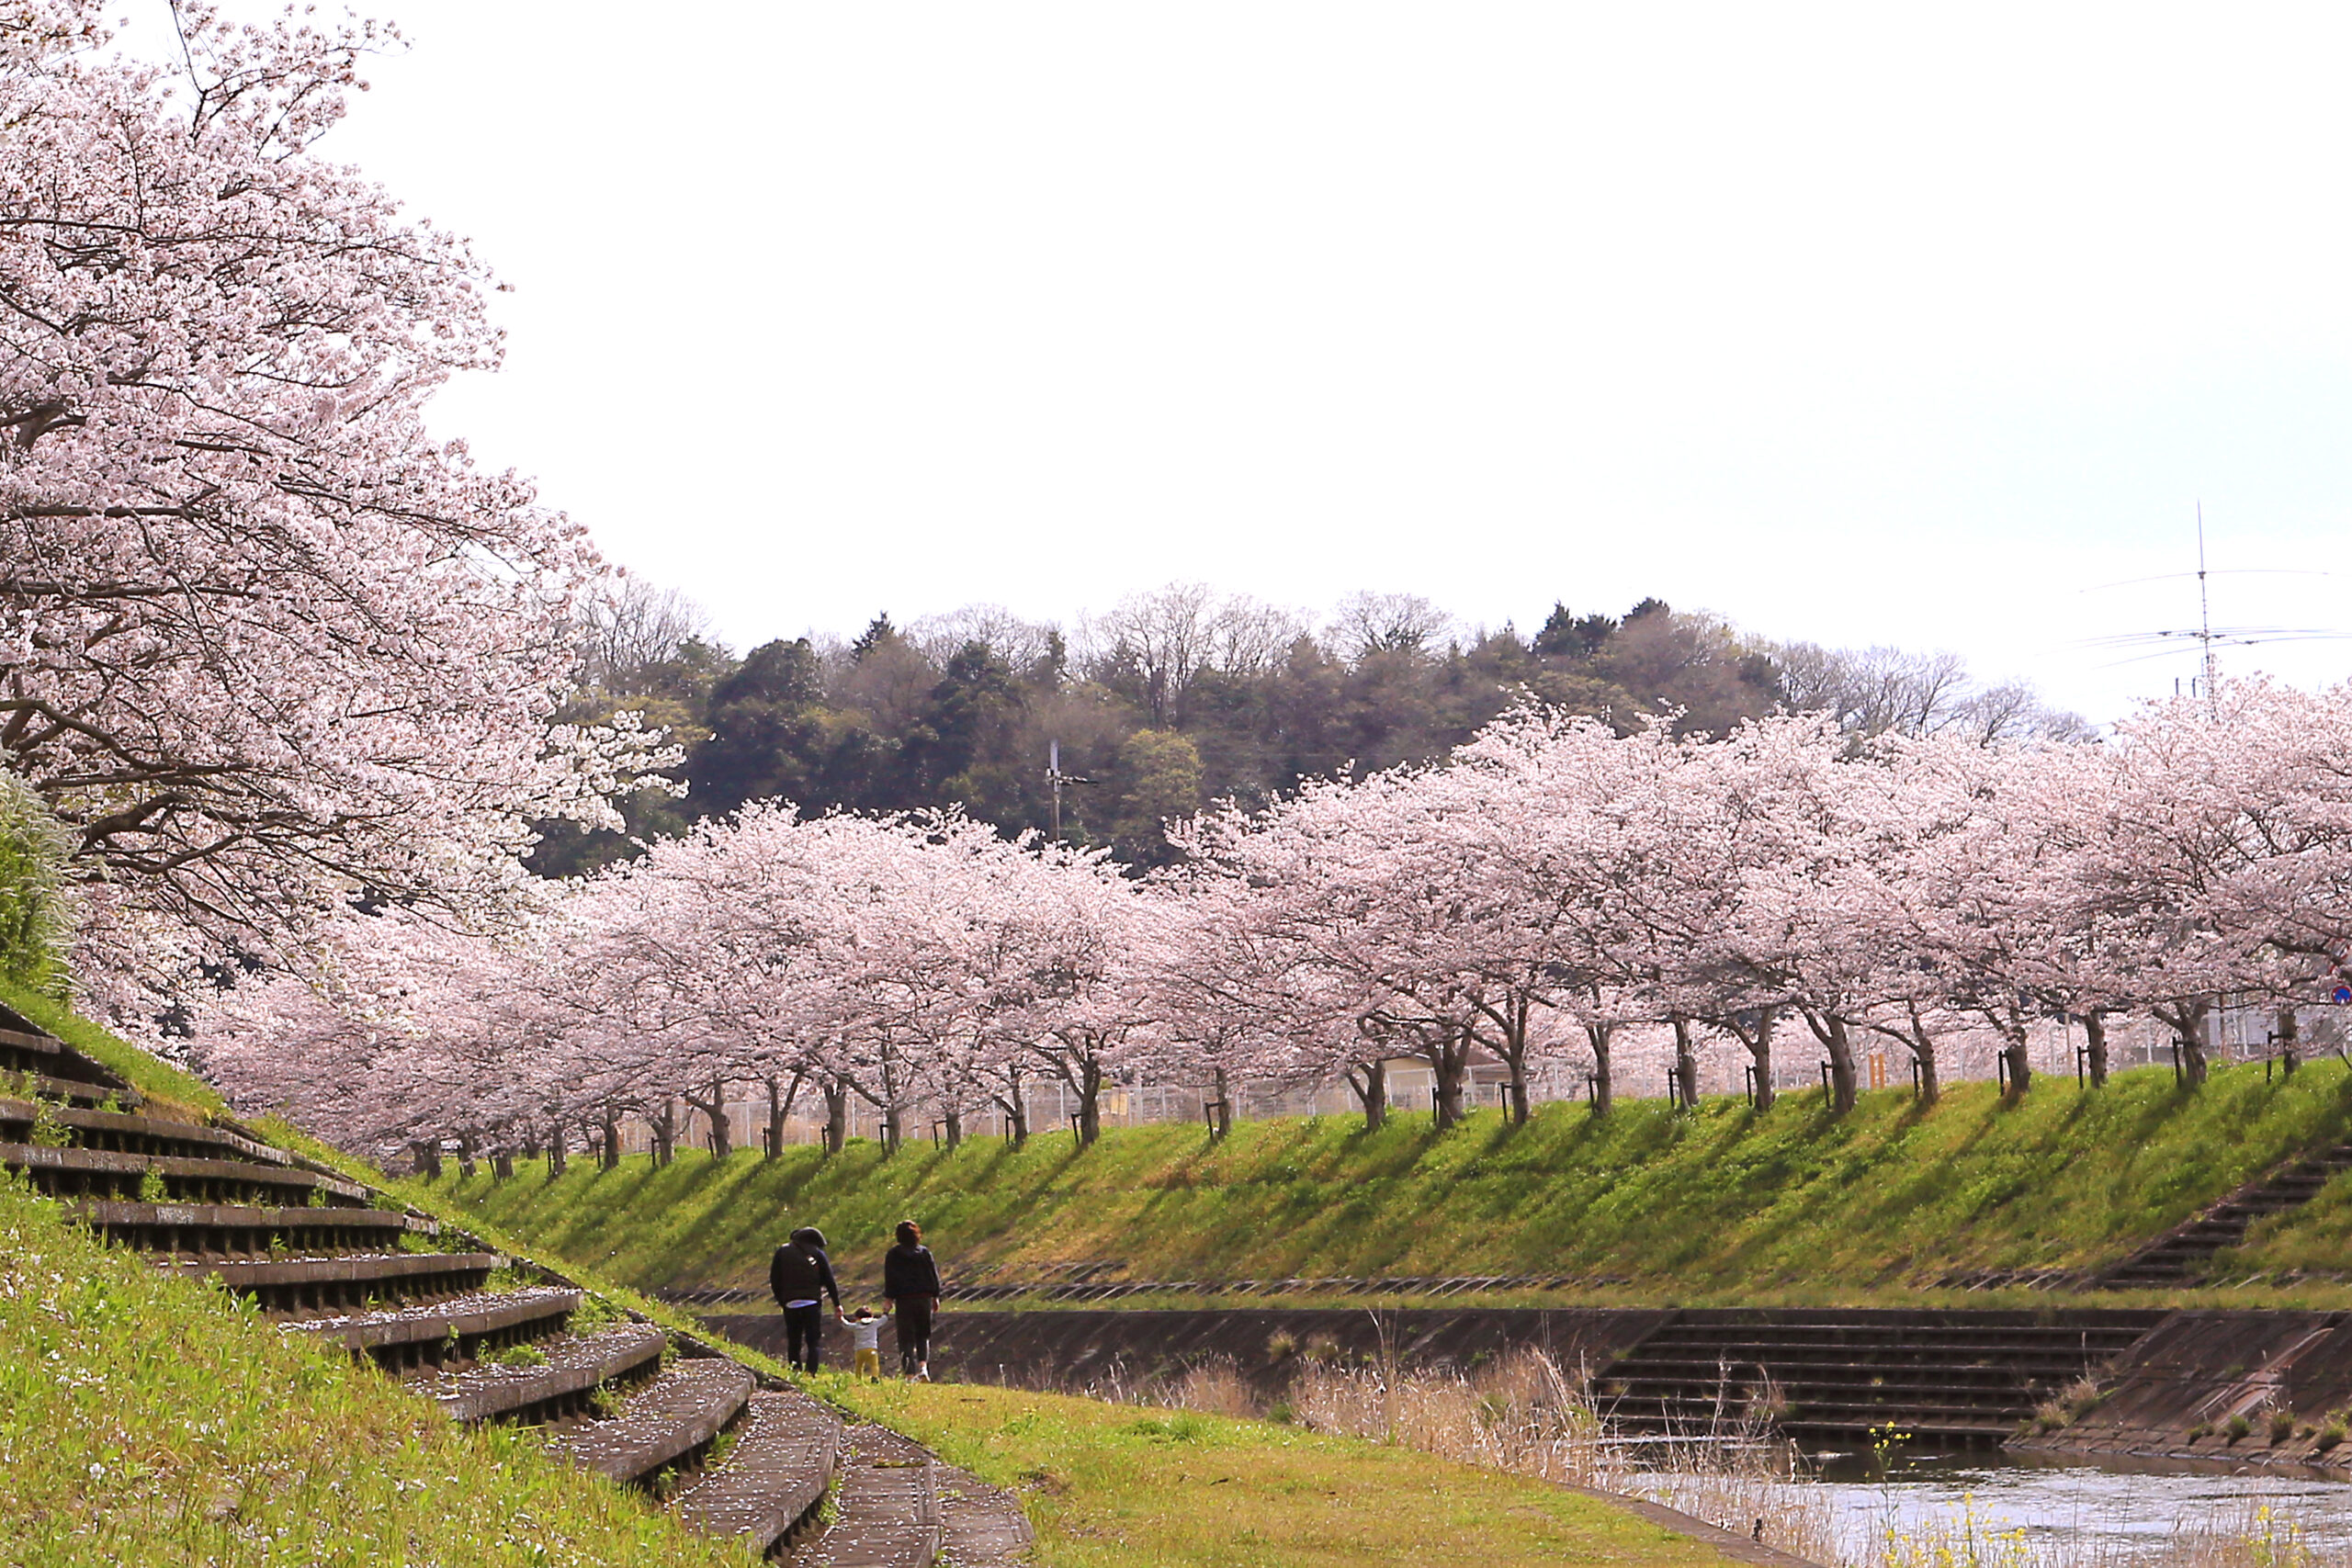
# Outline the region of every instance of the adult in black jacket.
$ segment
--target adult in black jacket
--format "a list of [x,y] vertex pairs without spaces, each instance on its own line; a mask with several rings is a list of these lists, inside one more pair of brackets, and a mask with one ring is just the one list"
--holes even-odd
[[896,1245],[886,1254],[884,1265],[884,1293],[892,1304],[903,1376],[928,1381],[928,1353],[933,1316],[943,1292],[936,1262],[922,1243],[919,1224],[906,1220],[895,1227]]
[[818,1371],[823,1315],[821,1299],[830,1293],[836,1314],[841,1310],[841,1300],[821,1233],[812,1226],[793,1230],[787,1242],[777,1248],[771,1262],[771,1289],[785,1314],[789,1366],[813,1373]]

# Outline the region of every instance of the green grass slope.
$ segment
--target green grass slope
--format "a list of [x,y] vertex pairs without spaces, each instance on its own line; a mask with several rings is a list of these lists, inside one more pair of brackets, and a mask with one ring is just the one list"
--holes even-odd
[[[535,1430],[455,1427],[435,1408],[343,1352],[287,1337],[246,1304],[206,1282],[162,1276],[132,1251],[107,1247],[17,1178],[0,1179],[0,1561],[14,1565],[113,1563],[540,1565],[625,1562],[700,1568],[742,1561],[730,1546],[686,1531],[645,1501],[551,1456]],[[134,1082],[156,1114],[198,1120],[225,1109],[210,1088],[24,987],[0,982],[0,1001]],[[363,1180],[375,1173],[339,1156],[334,1162]]]
[[1114,1129],[1083,1153],[1065,1134],[1036,1137],[1021,1152],[988,1137],[950,1154],[919,1144],[890,1158],[862,1143],[834,1159],[801,1146],[773,1161],[742,1150],[723,1163],[689,1152],[663,1169],[639,1156],[608,1172],[579,1160],[560,1179],[530,1165],[504,1182],[483,1171],[420,1188],[548,1249],[641,1288],[759,1285],[770,1248],[793,1224],[823,1227],[845,1277],[873,1278],[893,1222],[912,1216],[958,1272],[1024,1276],[1058,1262],[1116,1260],[1142,1280],[1549,1272],[1624,1280],[1596,1295],[1685,1302],[1859,1299],[1925,1290],[1950,1269],[2085,1267],[2117,1258],[2299,1149],[2352,1134],[2352,1070],[2330,1059],[2273,1082],[2250,1066],[2221,1071],[2199,1092],[2180,1091],[2166,1070],[2127,1072],[2096,1093],[2046,1079],[2016,1105],[1968,1083],[1924,1112],[1902,1091],[1872,1093],[1847,1118],[1827,1116],[1817,1094],[1791,1097],[1762,1116],[1733,1099],[1678,1116],[1657,1101],[1632,1102],[1598,1120],[1578,1105],[1551,1105],[1517,1130],[1488,1111],[1441,1136],[1420,1114],[1368,1135],[1351,1119],[1246,1122],[1221,1146],[1189,1124]]
[[0,1471],[8,1481],[0,1506],[0,1561],[28,1566],[116,1563],[538,1565],[628,1563],[707,1567],[742,1560],[723,1543],[688,1534],[641,1501],[548,1454],[536,1431],[462,1428],[344,1352],[289,1337],[218,1289],[160,1275],[134,1254],[104,1247],[14,1179],[0,1182]]

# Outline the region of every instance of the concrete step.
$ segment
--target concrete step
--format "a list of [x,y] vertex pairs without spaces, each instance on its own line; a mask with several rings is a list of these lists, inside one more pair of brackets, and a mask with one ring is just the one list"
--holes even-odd
[[407,1234],[436,1234],[438,1225],[399,1213],[366,1208],[303,1207],[256,1207],[90,1199],[66,1201],[68,1214],[113,1241],[151,1254],[206,1258],[254,1258],[385,1249]]
[[[1944,1409],[1895,1405],[1881,1406],[1797,1407],[1770,1421],[1772,1428],[1784,1433],[1861,1435],[1891,1424],[1909,1433],[2003,1439],[2014,1434],[2027,1412],[1996,1415],[1972,1409]],[[1718,1413],[1713,1406],[1610,1407],[1603,1412],[1612,1429],[1628,1433],[1702,1434],[1742,1426],[1745,1411],[1734,1405]]]
[[21,1098],[0,1097],[0,1140],[31,1144],[29,1131],[42,1115],[65,1129],[71,1146],[156,1156],[239,1159],[290,1168],[296,1163],[289,1154],[225,1129],[139,1114],[36,1104]]
[[1865,1333],[1854,1331],[1696,1326],[1671,1325],[1650,1337],[1645,1344],[1691,1351],[1711,1348],[1747,1346],[1781,1352],[1831,1355],[1899,1353],[1942,1357],[1972,1354],[2001,1357],[2039,1353],[2070,1353],[2104,1344],[2127,1346],[2146,1331],[2143,1326],[2068,1329],[2040,1333],[1970,1333],[1962,1331]]
[[473,1361],[485,1353],[558,1333],[583,1297],[577,1289],[533,1288],[467,1296],[416,1306],[279,1322],[280,1330],[341,1345],[356,1355],[366,1353],[389,1371]]
[[1722,1350],[1833,1359],[1900,1355],[1941,1360],[1957,1360],[1971,1357],[2004,1359],[2024,1356],[2075,1356],[2105,1345],[2127,1346],[2145,1330],[2098,1331],[2029,1337],[2007,1336],[1996,1338],[1954,1336],[1882,1337],[1869,1336],[1778,1336],[1735,1329],[1653,1335],[1643,1342],[1662,1353],[1692,1356]]
[[1753,1338],[1686,1338],[1660,1343],[1656,1337],[1645,1341],[1637,1353],[1645,1359],[1668,1359],[1696,1363],[1728,1359],[1738,1362],[1799,1362],[1833,1366],[1867,1359],[1877,1364],[1896,1361],[1941,1366],[2012,1366],[2026,1361],[2061,1363],[2100,1353],[2104,1348],[2122,1348],[2136,1341],[2137,1336],[2101,1335],[2087,1338],[2003,1346],[1956,1341],[1939,1344],[1807,1343]]
[[837,1490],[838,1517],[822,1534],[795,1552],[792,1561],[797,1568],[928,1568],[938,1557],[944,1533],[940,1503],[940,1465],[934,1456],[910,1440],[880,1427],[860,1425],[847,1429]]
[[671,1508],[684,1524],[705,1533],[741,1540],[755,1557],[772,1552],[795,1529],[811,1522],[832,1480],[842,1444],[842,1422],[831,1410],[794,1390],[752,1394],[725,1458],[705,1470],[672,1499]]
[[240,1259],[158,1258],[155,1266],[168,1273],[216,1279],[235,1293],[252,1296],[265,1312],[278,1315],[376,1310],[390,1302],[422,1303],[478,1292],[490,1273],[507,1260],[492,1253],[425,1254],[379,1253],[308,1258]]
[[941,1463],[933,1472],[944,1538],[938,1560],[959,1568],[1012,1568],[1029,1562],[1035,1537],[1016,1495],[982,1483],[964,1471]]
[[[1988,1393],[1973,1397],[1926,1386],[1801,1388],[1775,1385],[1770,1391],[1777,1402],[1788,1407],[1812,1411],[1849,1407],[1967,1410],[1984,1416],[2028,1414],[2039,1401],[2037,1394],[2018,1393],[1998,1397]],[[1757,1385],[1735,1385],[1721,1389],[1702,1389],[1675,1384],[1638,1383],[1600,1393],[1597,1399],[1612,1406],[1630,1409],[1656,1406],[1697,1409],[1744,1409],[1764,1392]]]
[[122,1111],[137,1111],[144,1098],[130,1086],[88,1082],[50,1077],[40,1073],[20,1069],[0,1078],[0,1089],[5,1089],[12,1098],[52,1100],[93,1109],[104,1106]]
[[543,1342],[544,1363],[534,1365],[481,1364],[462,1371],[434,1373],[411,1382],[412,1388],[434,1399],[452,1420],[469,1424],[494,1419],[511,1422],[555,1421],[585,1413],[607,1385],[651,1378],[659,1370],[666,1336],[650,1325],[628,1324],[584,1337],[569,1337]]
[[303,1202],[315,1191],[332,1207],[367,1206],[371,1194],[359,1185],[308,1170],[243,1159],[147,1155],[70,1145],[60,1147],[17,1143],[0,1143],[0,1167],[26,1171],[36,1190],[51,1196],[89,1196],[136,1199],[144,1179],[152,1172],[164,1184],[172,1200],[187,1202],[241,1202],[270,1195],[282,1204]]
[[2254,1222],[2299,1208],[2314,1199],[2342,1171],[2352,1167],[2352,1145],[2341,1145],[2284,1167],[2248,1184],[2098,1274],[2092,1282],[2098,1288],[2159,1288],[2187,1282],[2213,1254],[2241,1243]]
[[1597,1385],[1600,1397],[1630,1399],[1662,1398],[1691,1403],[1742,1400],[1765,1388],[1793,1403],[1809,1403],[1816,1400],[1910,1398],[1967,1404],[1990,1408],[2029,1406],[2059,1384],[2055,1382],[1962,1384],[1946,1380],[1888,1377],[1873,1380],[1866,1377],[1833,1382],[1802,1379],[1761,1378],[1736,1373],[1730,1380],[1637,1374],[1617,1375]]
[[118,1075],[36,1027],[11,1010],[0,1006],[0,1072],[21,1073],[82,1084],[99,1090],[128,1089]]
[[690,1462],[741,1412],[753,1388],[749,1370],[723,1358],[676,1359],[643,1388],[629,1395],[619,1414],[557,1433],[551,1445],[581,1464],[622,1483],[650,1484],[662,1472]]

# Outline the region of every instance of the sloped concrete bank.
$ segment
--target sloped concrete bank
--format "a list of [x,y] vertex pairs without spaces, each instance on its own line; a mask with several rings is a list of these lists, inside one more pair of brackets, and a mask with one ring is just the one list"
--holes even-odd
[[2054,1430],[2018,1437],[2007,1445],[2018,1451],[2222,1464],[2230,1468],[2269,1468],[2352,1480],[2352,1441],[2345,1440],[2352,1415],[2352,1314],[2290,1311],[2258,1312],[2187,1309],[2172,1312],[2103,1371],[2099,1402]]
[[[941,1375],[991,1383],[1094,1392],[1149,1390],[1208,1360],[1227,1361],[1268,1401],[1279,1396],[1305,1359],[1470,1371],[1517,1348],[1539,1348],[1590,1379],[1598,1404],[1632,1430],[1703,1431],[1714,1421],[1758,1413],[1807,1443],[1851,1442],[1886,1423],[1951,1443],[2049,1454],[2220,1463],[2352,1479],[2352,1313],[2052,1308],[2030,1312],[1946,1310],[1400,1309],[950,1312],[941,1319],[933,1365]],[[734,1313],[703,1319],[715,1333],[780,1352],[780,1316]]]

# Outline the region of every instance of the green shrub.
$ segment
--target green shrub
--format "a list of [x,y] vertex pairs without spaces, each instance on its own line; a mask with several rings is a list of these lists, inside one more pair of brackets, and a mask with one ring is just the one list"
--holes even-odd
[[73,928],[71,897],[65,886],[64,866],[72,845],[64,831],[31,787],[14,775],[0,771],[0,978],[62,1001],[69,990],[65,955]]

